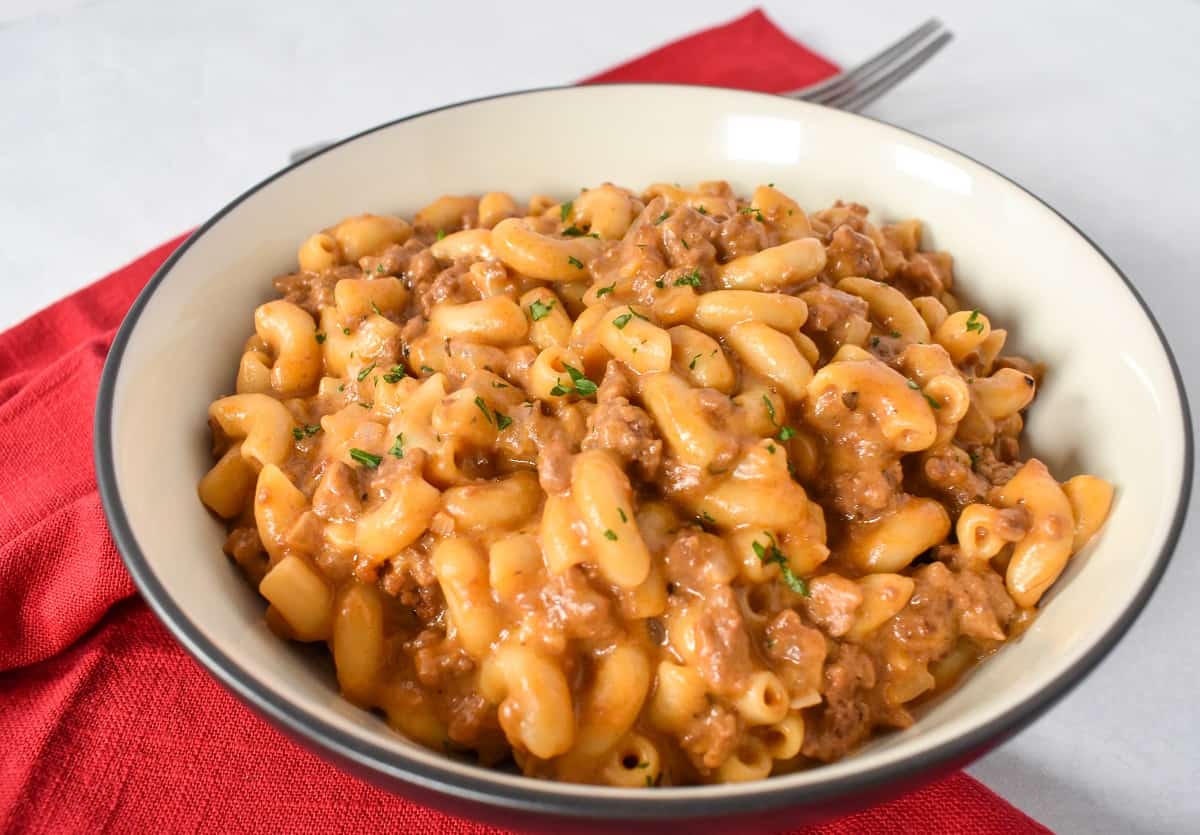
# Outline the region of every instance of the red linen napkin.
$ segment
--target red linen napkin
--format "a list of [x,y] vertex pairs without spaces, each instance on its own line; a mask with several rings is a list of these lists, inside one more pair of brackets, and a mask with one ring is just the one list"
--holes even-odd
[[[224,691],[179,647],[137,597],[109,536],[98,499],[92,465],[92,417],[100,369],[116,328],[137,292],[182,239],[176,239],[0,335],[0,832],[375,831],[479,835],[501,831],[434,812],[352,778],[290,742]],[[835,73],[837,67],[789,39],[757,11],[731,23],[690,36],[588,81],[648,80],[698,82],[760,90],[787,90]],[[1047,831],[961,772],[889,804],[806,831],[819,833],[986,832],[1018,833]]]

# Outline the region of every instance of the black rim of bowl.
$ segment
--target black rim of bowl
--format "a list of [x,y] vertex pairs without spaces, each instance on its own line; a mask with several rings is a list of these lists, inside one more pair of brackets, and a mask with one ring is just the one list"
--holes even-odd
[[[334,149],[372,133],[435,113],[485,101],[577,89],[565,84],[486,96],[426,110],[367,129],[287,166],[239,195],[198,228],[167,258],[135,300],[112,344],[100,381],[94,428],[94,452],[99,493],[117,547],[143,598],[172,634],[221,684],[295,736],[306,739],[341,760],[378,776],[493,807],[572,817],[644,819],[732,814],[790,806],[813,806],[838,798],[846,798],[961,760],[1016,732],[1052,706],[1094,669],[1132,625],[1162,577],[1181,534],[1191,488],[1193,441],[1189,407],[1178,365],[1158,323],[1131,281],[1102,249],[1065,216],[1023,186],[986,165],[943,144],[881,120],[852,114],[930,143],[978,165],[1014,186],[1054,214],[1090,245],[1119,276],[1153,328],[1171,369],[1180,402],[1185,451],[1177,504],[1169,533],[1145,582],[1130,599],[1114,624],[1073,664],[1035,694],[994,719],[929,750],[907,758],[809,786],[790,788],[772,779],[731,787],[728,794],[700,794],[684,786],[649,792],[610,789],[529,779],[517,787],[488,778],[488,769],[474,767],[468,776],[404,757],[394,751],[355,738],[279,696],[215,647],[165,592],[134,537],[116,482],[111,427],[115,388],[125,348],[150,297],[190,246],[235,207],[281,176]],[[694,89],[692,85],[625,83],[590,86]],[[776,95],[723,89],[724,93],[778,99]]]

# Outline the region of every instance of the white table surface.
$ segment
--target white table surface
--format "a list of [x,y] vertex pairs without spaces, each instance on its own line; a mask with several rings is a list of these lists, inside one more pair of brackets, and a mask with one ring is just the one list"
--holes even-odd
[[[7,327],[203,219],[282,164],[291,148],[357,131],[407,113],[490,93],[573,81],[693,30],[729,20],[747,8],[714,0],[672,4],[617,0],[584,8],[560,2],[481,4],[468,15],[462,5],[344,1],[324,7],[293,1],[188,3],[124,0],[0,0],[0,328]],[[781,27],[841,64],[854,62],[936,12],[958,35],[950,49],[868,112],[969,153],[1016,179],[1065,213],[1103,247],[1137,284],[1173,345],[1194,399],[1200,396],[1200,230],[1200,4],[1183,0],[1129,4],[1102,10],[1093,2],[928,3],[927,8],[879,0],[843,4],[768,2],[767,11]],[[1086,682],[1032,727],[973,766],[969,771],[1035,818],[1061,832],[1200,832],[1200,633],[1192,616],[1200,600],[1199,533],[1192,523],[1153,602],[1121,644]]]

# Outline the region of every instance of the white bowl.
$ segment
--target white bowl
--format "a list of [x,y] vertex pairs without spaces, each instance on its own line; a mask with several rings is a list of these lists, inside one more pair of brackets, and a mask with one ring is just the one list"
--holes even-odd
[[[512,824],[514,813],[557,826],[576,819],[705,817],[758,814],[798,824],[893,794],[967,761],[1031,721],[1091,670],[1130,626],[1165,568],[1184,518],[1193,448],[1183,388],[1162,334],[1127,279],[1092,243],[1044,203],[1000,175],[944,147],[883,123],[767,95],[681,86],[611,85],[519,93],[442,108],[372,129],[276,174],[239,197],[200,228],[155,275],[121,327],[104,371],[96,418],[96,466],[104,504],[117,542],[145,599],[186,648],[233,692],[292,736],[376,782],[430,803]],[[231,391],[234,370],[256,305],[272,297],[270,277],[293,268],[298,243],[309,233],[360,211],[410,213],[437,195],[493,190],[568,195],[605,179],[631,186],[720,178],[744,192],[769,180],[813,209],[841,198],[862,202],[883,218],[918,217],[927,223],[928,243],[954,254],[962,294],[1009,330],[1017,351],[1047,362],[1050,372],[1027,421],[1031,446],[1059,475],[1094,472],[1118,485],[1113,513],[1097,542],[1077,557],[1046,599],[1034,627],[979,667],[959,688],[930,707],[911,730],[883,735],[843,762],[759,782],[643,791],[543,782],[460,762],[409,743],[377,718],[339,698],[328,666],[276,638],[263,624],[264,603],[222,555],[223,528],[197,502],[195,485],[209,464],[208,402]]]

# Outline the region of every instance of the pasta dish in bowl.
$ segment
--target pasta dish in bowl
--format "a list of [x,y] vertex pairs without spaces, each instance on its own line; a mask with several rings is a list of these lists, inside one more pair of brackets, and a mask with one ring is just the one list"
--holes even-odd
[[[142,293],[111,346],[97,402],[96,475],[113,535],[140,593],[184,647],[248,706],[318,754],[405,797],[500,824],[603,832],[681,819],[697,831],[811,823],[896,794],[955,769],[1041,715],[1097,665],[1144,606],[1171,554],[1185,510],[1192,451],[1186,405],[1169,352],[1130,285],[1092,244],[1041,202],[990,170],[932,142],[860,117],[760,94],[662,85],[616,85],[520,93],[441,109],[370,130],[276,174],[227,206],[177,250]],[[639,140],[636,156],[610,138],[616,125]]]
[[879,727],[907,727],[913,702],[947,687],[966,667],[1024,629],[1041,597],[1108,515],[1113,486],[1088,474],[1058,482],[1039,459],[1021,456],[1022,412],[1033,402],[1042,366],[1004,351],[1006,331],[959,301],[949,253],[922,251],[919,221],[873,225],[864,206],[840,203],[811,215],[771,184],[740,200],[725,181],[686,189],[659,183],[639,194],[606,182],[562,203],[539,195],[520,208],[509,193],[441,197],[407,220],[370,214],[351,217],[303,242],[297,270],[274,280],[283,297],[259,306],[232,393],[209,408],[218,460],[199,485],[204,504],[231,523],[225,549],[269,602],[267,621],[281,637],[329,644],[342,693],[355,704],[382,709],[393,727],[427,746],[474,752],[486,764],[511,756],[526,774],[627,787],[749,780],[841,758]]

